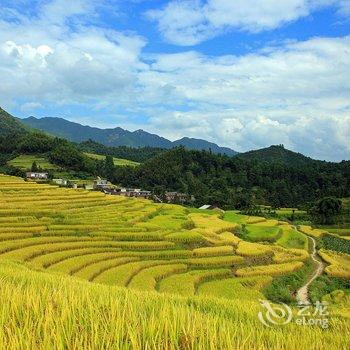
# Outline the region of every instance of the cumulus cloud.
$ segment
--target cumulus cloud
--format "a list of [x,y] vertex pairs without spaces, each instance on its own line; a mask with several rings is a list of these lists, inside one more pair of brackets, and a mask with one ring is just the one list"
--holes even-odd
[[113,100],[123,103],[129,99],[130,90],[137,78],[136,73],[143,64],[139,59],[140,52],[145,43],[144,39],[134,34],[127,35],[110,29],[84,25],[81,21],[75,22],[80,15],[95,16],[94,9],[91,1],[80,1],[70,2],[63,0],[50,1],[40,8],[37,16],[30,18],[18,16],[15,21],[8,21],[4,18],[0,19],[0,73],[2,77],[0,92],[3,98],[10,98],[16,95],[25,96],[31,99],[46,99],[53,102],[69,103],[96,101],[102,97],[107,100]]
[[150,70],[138,74],[145,87],[144,99],[152,99],[146,91],[155,91],[165,85],[173,86],[173,98],[169,97],[170,102],[180,99],[187,109],[184,113],[179,110],[169,113],[163,112],[163,117],[155,115],[150,121],[155,130],[161,130],[172,139],[179,137],[179,130],[184,134],[194,137],[201,136],[213,141],[218,141],[240,151],[262,147],[272,143],[282,143],[295,150],[307,153],[322,159],[339,159],[349,158],[350,150],[350,143],[346,136],[349,132],[350,122],[350,84],[348,72],[350,71],[350,37],[342,38],[317,38],[302,42],[287,43],[281,47],[275,48],[271,47],[257,53],[244,56],[225,56],[213,58],[192,51],[179,54],[160,55],[155,57]]
[[[105,28],[84,20],[99,17],[93,1],[78,1],[71,4],[67,0],[43,1],[33,16],[19,14],[11,7],[11,16],[0,11],[0,91],[1,103],[6,106],[16,104],[23,111],[31,112],[49,105],[52,110],[59,105],[68,109],[75,106],[94,111],[106,110],[110,119],[94,117],[89,121],[82,115],[77,115],[75,120],[103,125],[141,128],[174,139],[186,136],[202,138],[242,151],[282,143],[292,149],[320,159],[341,160],[350,156],[350,78],[350,36],[335,38],[315,38],[300,42],[287,42],[242,56],[229,55],[212,57],[193,50],[171,54],[144,54],[145,39],[134,33],[127,33]],[[197,6],[202,6],[203,2],[188,2],[179,23],[186,18],[188,26],[195,21],[193,32],[199,29],[204,35],[207,25],[214,25],[217,29],[229,20],[212,10],[211,20],[203,28],[198,25],[203,21],[201,11],[194,20],[191,10]],[[314,0],[312,6],[325,6],[331,0]],[[264,23],[271,25],[285,20],[273,20],[268,15]],[[299,0],[296,14],[304,11],[305,6]],[[249,24],[253,29],[254,17],[253,12]],[[221,2],[212,0],[211,7]],[[287,1],[291,6],[298,2]],[[177,1],[177,5],[182,6],[183,1]],[[137,120],[142,115],[142,123]]]
[[239,30],[254,33],[277,28],[285,24],[306,16],[323,6],[337,6],[340,14],[345,15],[349,15],[349,2],[345,0],[258,0],[237,0],[233,1],[221,0],[171,0],[164,8],[148,11],[146,14],[149,19],[157,22],[159,30],[167,41],[179,45],[188,46],[195,45],[205,40],[212,38],[221,33],[227,30]]

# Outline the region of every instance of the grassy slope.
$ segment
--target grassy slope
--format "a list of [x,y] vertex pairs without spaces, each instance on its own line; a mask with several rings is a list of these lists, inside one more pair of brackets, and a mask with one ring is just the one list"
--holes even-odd
[[[114,157],[113,159],[114,161],[114,165],[119,166],[136,166],[140,164],[140,163],[125,159],[117,158]],[[102,160],[106,159],[105,158],[105,156],[91,153],[84,152],[84,154],[93,159]]]
[[21,155],[17,157],[8,162],[9,165],[16,167],[22,170],[30,170],[33,163],[35,161],[39,167],[40,167],[44,170],[59,170],[59,167],[49,162],[49,161],[46,157],[39,155]]

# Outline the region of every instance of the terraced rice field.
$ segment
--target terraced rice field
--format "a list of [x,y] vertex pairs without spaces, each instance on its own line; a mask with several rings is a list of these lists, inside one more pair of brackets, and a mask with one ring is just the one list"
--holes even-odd
[[[348,349],[349,342],[344,336],[349,333],[349,314],[347,306],[330,305],[331,316],[329,329],[299,326],[291,322],[283,326],[265,327],[256,316],[262,310],[259,300],[265,299],[263,289],[282,275],[289,274],[301,268],[308,257],[306,236],[287,224],[256,217],[249,217],[233,213],[222,220],[219,213],[205,212],[167,204],[157,204],[144,200],[105,195],[99,192],[69,189],[23,181],[18,178],[0,175],[0,297],[3,302],[0,308],[0,343],[4,349],[253,349],[293,349],[319,349],[330,343],[330,349]],[[327,273],[338,276],[348,262],[348,255],[324,251],[324,259],[330,263]],[[255,237],[254,242],[242,240],[243,226]]]
[[327,231],[321,229],[317,229],[313,228],[310,226],[304,225],[300,225],[299,227],[299,231],[300,231],[315,238],[319,238],[323,236],[323,235],[327,233]]
[[[0,175],[0,259],[17,261],[33,269],[72,276],[92,282],[114,286],[122,286],[134,289],[186,295],[205,294],[233,297],[254,287],[255,294],[275,276],[292,272],[301,267],[308,256],[305,246],[290,244],[291,240],[302,237],[302,233],[294,231],[290,226],[280,226],[278,221],[240,215],[236,213],[229,214],[226,220],[219,219],[219,213],[201,212],[170,204],[156,204],[147,200],[110,196],[97,192],[61,188],[49,185],[26,182],[18,178]],[[247,225],[247,230],[255,242],[246,242],[238,237],[243,223]],[[227,291],[232,286],[237,290],[223,293],[222,289]],[[263,275],[262,279],[257,279],[256,275]]]
[[336,277],[350,278],[350,255],[348,254],[322,249],[319,252],[319,253],[323,260],[329,264],[325,269],[325,271],[329,276]]

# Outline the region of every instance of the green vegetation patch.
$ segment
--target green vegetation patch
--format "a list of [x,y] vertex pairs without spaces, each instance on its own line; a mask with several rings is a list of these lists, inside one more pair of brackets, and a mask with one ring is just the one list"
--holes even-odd
[[8,164],[17,168],[24,170],[31,170],[31,169],[33,162],[36,162],[37,166],[44,170],[59,170],[59,167],[49,162],[49,161],[46,157],[42,156],[34,155],[21,155],[9,161]]
[[254,242],[261,241],[273,242],[276,241],[281,235],[281,229],[277,226],[273,226],[271,227],[267,226],[251,225],[247,225],[246,227],[247,233],[247,237],[252,241],[256,241]]
[[285,248],[292,248],[303,249],[308,250],[308,239],[305,234],[302,233],[296,230],[292,227],[288,225],[283,225],[282,227],[281,225],[282,234],[280,238],[276,241],[277,244]]
[[298,288],[299,288],[307,282],[308,278],[312,273],[314,269],[314,265],[310,258],[304,263],[303,267],[287,275],[283,276],[275,277],[271,283],[266,287],[262,291],[266,298],[275,302],[282,302],[291,303],[295,301],[294,294]]
[[246,223],[246,222],[248,218],[247,216],[239,214],[235,211],[226,211],[224,215],[223,220],[240,224]]
[[320,247],[321,245],[324,249],[331,250],[348,254],[350,254],[350,241],[330,234],[326,234],[321,240]]
[[317,279],[313,281],[309,288],[309,294],[312,301],[315,302],[322,299],[326,295],[331,293],[337,290],[343,290],[350,295],[350,279],[346,278],[331,277],[326,275],[320,275]]
[[[118,158],[113,157],[113,161],[115,166],[132,166],[134,167],[140,165],[140,163],[126,159]],[[107,156],[91,153],[89,153],[85,152],[84,154],[89,157],[96,160],[104,161],[106,157]]]

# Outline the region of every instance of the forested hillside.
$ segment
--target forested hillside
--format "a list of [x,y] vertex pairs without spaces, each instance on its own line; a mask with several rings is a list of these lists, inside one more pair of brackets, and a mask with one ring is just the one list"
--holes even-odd
[[258,150],[254,150],[239,154],[236,156],[245,160],[252,160],[281,163],[289,165],[301,166],[309,164],[313,162],[321,162],[305,156],[303,154],[291,151],[287,149],[282,145],[272,145],[272,146]]
[[10,133],[12,134],[15,133],[21,133],[25,132],[25,128],[23,124],[16,119],[0,107],[0,136],[3,136]]
[[126,146],[113,147],[109,147],[91,140],[83,142],[78,145],[79,149],[85,152],[94,153],[104,155],[109,155],[113,157],[127,159],[132,161],[141,163],[156,156],[157,155],[167,150],[166,149],[151,147],[143,147],[137,148]]
[[43,155],[53,164],[69,171],[73,171],[75,176],[84,177],[91,175],[96,176],[104,172],[103,162],[91,159],[83,154],[76,145],[66,140],[57,138],[43,133],[34,129],[28,129],[24,126],[14,117],[2,110],[1,109],[0,122],[0,172],[24,177],[24,173],[21,169],[8,165],[8,161],[22,154]]
[[312,161],[301,166],[290,164],[254,160],[250,161],[236,157],[217,156],[206,152],[194,151],[188,151],[181,147],[161,154],[149,160],[139,167],[134,169],[118,169],[115,173],[114,181],[119,183],[133,185],[158,191],[171,190],[186,192],[194,195],[199,203],[217,204],[222,206],[239,208],[253,202],[257,204],[268,204],[276,206],[297,206],[317,199],[327,195],[331,195],[339,197],[348,197],[350,193],[350,162],[332,163]]

